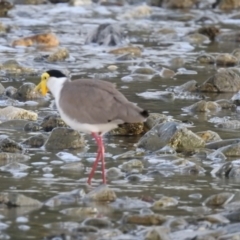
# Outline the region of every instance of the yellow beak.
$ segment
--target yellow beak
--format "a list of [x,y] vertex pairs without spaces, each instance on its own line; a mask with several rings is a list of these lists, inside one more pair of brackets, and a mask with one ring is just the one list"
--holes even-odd
[[40,89],[42,94],[44,97],[48,91],[49,91],[46,84],[46,80],[41,80],[41,82],[36,86],[34,90],[37,92],[40,92]]

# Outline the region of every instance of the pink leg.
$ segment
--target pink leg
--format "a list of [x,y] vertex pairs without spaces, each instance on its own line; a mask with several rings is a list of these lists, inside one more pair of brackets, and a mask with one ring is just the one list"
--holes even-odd
[[95,139],[98,146],[97,156],[95,161],[92,167],[92,169],[89,175],[87,183],[90,185],[91,185],[91,181],[95,172],[97,166],[100,159],[102,158],[101,141],[99,137],[100,136],[95,133],[92,133],[92,135]]
[[99,136],[99,142],[101,147],[100,149],[101,153],[102,167],[102,176],[103,184],[106,184],[106,180],[105,169],[105,160],[104,158],[105,150],[102,138],[102,136]]

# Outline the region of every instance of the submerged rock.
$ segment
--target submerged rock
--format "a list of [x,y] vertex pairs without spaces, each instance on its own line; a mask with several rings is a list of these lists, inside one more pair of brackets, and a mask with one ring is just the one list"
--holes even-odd
[[115,180],[120,178],[124,175],[123,174],[120,169],[119,169],[115,167],[111,167],[113,168],[109,168],[106,172],[106,175],[107,179],[111,180]]
[[133,171],[142,172],[142,171],[144,168],[142,161],[141,161],[137,159],[134,159],[123,163],[121,167],[122,171],[129,173]]
[[86,201],[90,200],[91,201],[108,202],[112,202],[116,200],[116,195],[114,191],[105,185],[100,185],[100,186],[92,190],[92,191],[85,195],[84,200]]
[[107,134],[111,135],[116,136],[121,136],[136,135],[140,135],[144,130],[144,123],[127,123],[123,124],[117,128],[112,130]]
[[41,134],[37,134],[37,135],[32,136],[27,139],[20,144],[22,144],[27,147],[32,148],[39,148],[43,146],[46,140],[46,137]]
[[0,3],[0,17],[6,17],[8,13],[8,11],[12,9],[14,6],[9,2],[5,0],[1,0]]
[[224,53],[226,54],[221,54],[216,57],[216,64],[220,66],[232,66],[236,65],[238,61],[237,58],[230,54]]
[[214,64],[216,60],[215,57],[209,54],[204,54],[200,55],[198,58],[197,56],[197,61],[201,64]]
[[118,54],[116,55],[123,54],[128,54],[128,53],[134,56],[139,56],[137,57],[141,56],[142,50],[140,47],[132,46],[126,46],[128,47],[123,47],[115,49],[109,51],[109,53],[114,54]]
[[24,65],[20,63],[15,60],[8,60],[6,61],[1,64],[0,65],[0,70],[3,70],[9,74],[31,74],[35,73],[35,70],[26,66],[24,66]]
[[108,220],[104,218],[90,218],[86,219],[83,223],[84,225],[89,226],[97,227],[98,229],[101,228],[99,229],[104,228],[111,228],[112,226],[112,225],[111,221]]
[[10,207],[27,207],[34,206],[41,207],[42,205],[42,203],[41,202],[37,200],[26,196],[22,194],[17,193],[13,193],[9,192],[11,193],[0,193],[0,203],[4,204]]
[[179,151],[184,151],[195,150],[196,148],[200,148],[204,147],[205,143],[201,138],[191,131],[184,127],[180,124],[175,122],[168,122],[166,123],[158,124],[149,131],[140,139],[138,143],[138,147],[143,148],[150,151],[155,151],[160,149],[167,145]]
[[172,206],[176,206],[178,203],[178,202],[175,198],[163,196],[161,199],[154,202],[152,208],[154,210],[161,210],[163,208]]
[[38,45],[46,47],[55,47],[59,45],[59,41],[55,34],[51,33],[42,33],[44,34],[39,34],[23,38],[13,41],[12,45],[13,47],[20,46],[29,47],[35,44]]
[[206,81],[201,85],[198,88],[199,91],[204,92],[236,92],[240,90],[240,76],[233,71],[228,69],[222,69],[221,71],[215,74]]
[[24,150],[23,149],[19,144],[12,140],[6,137],[4,137],[0,136],[0,151],[3,152],[20,153]]
[[69,128],[60,128],[58,127],[54,129],[53,130],[50,135],[45,144],[45,147],[48,149],[53,149],[57,150],[62,149],[69,149],[81,148],[85,147],[85,141],[82,135],[79,134],[79,132]]
[[66,123],[64,122],[58,114],[51,114],[47,116],[45,116],[40,125],[43,130],[47,132],[49,132],[53,130],[54,128],[59,127],[67,127]]
[[204,100],[202,100],[188,107],[184,107],[183,110],[191,112],[202,112],[217,111],[221,110],[221,106],[217,103],[212,101],[208,101],[208,102]]
[[0,152],[0,165],[4,165],[12,162],[24,162],[28,160],[29,160],[30,157],[26,155],[20,154],[22,153],[14,153],[4,152]]
[[69,51],[65,48],[61,48],[57,49],[54,53],[50,54],[47,58],[47,61],[51,62],[62,61],[69,57]]
[[26,120],[37,120],[38,117],[37,113],[27,110],[24,109],[11,106],[10,106],[0,109],[0,119],[5,120],[21,119]]
[[155,225],[161,225],[166,222],[169,217],[163,215],[157,214],[143,214],[145,215],[135,214],[136,215],[129,214],[129,215],[125,217],[124,222],[125,220],[125,223],[131,224],[144,225],[148,226]]
[[204,205],[209,206],[216,207],[220,207],[226,204],[232,200],[234,196],[234,194],[225,192],[223,193],[221,193],[213,195],[209,197],[204,201]]
[[122,29],[117,25],[109,24],[110,23],[105,23],[100,25],[95,29],[95,30],[88,35],[85,41],[85,44],[95,43],[101,45],[110,46],[114,46],[121,45],[125,40],[125,35]]

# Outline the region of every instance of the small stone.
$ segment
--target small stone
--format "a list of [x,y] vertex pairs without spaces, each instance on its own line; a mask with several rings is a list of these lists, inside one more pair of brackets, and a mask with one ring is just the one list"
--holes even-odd
[[197,56],[197,61],[201,64],[214,64],[216,60],[215,57],[209,54],[204,54],[200,55],[198,58]]
[[137,159],[134,159],[127,162],[124,162],[121,167],[122,169],[122,171],[129,173],[133,171],[133,170],[137,170],[138,172],[142,172],[142,171],[144,168],[142,161],[141,161]]
[[7,97],[14,98],[15,98],[17,91],[17,89],[12,86],[10,86],[6,88],[4,92],[4,93]]
[[217,35],[218,36],[220,32],[220,29],[218,27],[214,26],[204,26],[202,27],[199,29],[198,28],[198,33],[199,33],[203,34],[209,37],[211,41],[214,41]]
[[45,147],[48,149],[53,149],[57,150],[64,149],[72,149],[81,148],[85,147],[85,141],[82,135],[79,134],[79,132],[69,128],[54,128],[49,137],[46,143],[45,142]]
[[176,93],[193,92],[195,92],[197,89],[197,82],[194,80],[190,80],[192,81],[189,81],[179,86],[174,87],[173,90]]
[[170,61],[171,66],[172,64],[172,67],[181,67],[185,64],[185,60],[181,57],[174,57],[176,58],[172,58]]
[[148,231],[144,239],[145,240],[169,240],[171,239],[168,234],[170,231],[170,229],[166,227],[154,227],[149,230]]
[[42,121],[40,125],[41,125],[41,127],[44,131],[49,132],[53,130],[54,128],[59,127],[67,127],[66,123],[64,122],[58,114],[51,114],[47,116],[42,120]]
[[[80,207],[78,208],[70,208],[62,210],[61,213],[74,217],[74,216],[78,216],[85,215],[85,216],[89,215],[93,215],[98,213],[98,212],[97,208],[91,207]],[[91,225],[90,223],[89,225]]]
[[236,50],[235,48],[231,54],[238,59],[239,62],[240,60],[240,48],[236,48]]
[[190,34],[186,36],[185,35],[185,39],[191,44],[199,44],[208,43],[210,42],[208,37],[205,35],[198,33],[192,33],[194,34]]
[[50,62],[62,61],[69,57],[69,51],[65,48],[60,48],[58,49],[53,53],[48,56],[47,60]]
[[4,62],[0,65],[0,69],[3,70],[9,74],[32,74],[37,72],[33,69],[26,66],[25,66],[17,61],[12,59],[11,59]]
[[110,50],[109,53],[114,54],[120,55],[121,54],[125,54],[129,53],[134,56],[139,56],[137,57],[141,56],[142,51],[141,48],[132,46],[127,46],[129,47],[125,47],[114,49],[115,50]]
[[12,153],[4,152],[0,152],[0,166],[3,165],[13,162],[24,162],[29,160],[30,158],[29,156],[18,153]]
[[112,227],[112,223],[108,220],[103,218],[90,218],[86,219],[83,223],[84,225],[96,227],[101,229],[102,228],[108,228]]
[[100,185],[100,186],[96,188],[87,194],[84,198],[86,200],[94,201],[105,202],[112,202],[116,200],[116,195],[114,191],[106,186],[107,185]]
[[14,162],[10,163],[4,166],[0,167],[1,171],[10,172],[19,172],[24,171],[29,168],[30,168],[30,167],[24,164],[22,164],[17,162]]
[[176,74],[173,70],[165,68],[162,68],[160,72],[160,76],[163,78],[173,78],[175,75]]
[[158,72],[154,69],[150,67],[139,67],[135,69],[132,71],[132,74],[141,74],[152,75],[157,73]]
[[124,174],[120,171],[121,170],[115,167],[113,167],[109,168],[106,172],[106,175],[107,179],[111,180],[115,180],[121,178],[123,175]]
[[172,206],[176,206],[178,203],[178,202],[175,198],[163,196],[160,200],[154,202],[152,208],[154,210],[161,210],[163,208]]
[[237,58],[230,54],[226,54],[228,53],[224,54],[221,54],[216,57],[216,63],[219,67],[219,65],[222,66],[232,66],[236,65],[238,61]]
[[112,130],[108,133],[109,135],[118,136],[125,136],[138,135],[142,133],[143,133],[144,129],[144,124],[142,123],[126,123],[124,124],[120,124],[122,125],[117,128]]
[[20,46],[28,47],[34,45],[34,44],[47,47],[55,47],[59,45],[59,41],[55,35],[56,34],[50,33],[45,33],[43,34],[39,34],[23,38],[13,41],[12,45],[13,47]]
[[41,130],[42,128],[38,123],[34,122],[30,122],[26,123],[24,127],[24,131],[29,132],[36,132]]
[[41,202],[37,200],[26,196],[22,194],[16,193],[0,193],[0,202],[7,205],[7,206],[12,207],[27,207],[34,206],[41,207],[42,205],[42,203]]
[[208,215],[204,217],[204,219],[212,223],[216,223],[219,224],[223,223],[224,224],[228,224],[230,221],[225,217],[219,214],[210,214],[212,215]]
[[7,137],[1,136],[0,137],[0,151],[4,152],[19,153],[23,151],[23,149],[19,144],[12,140]]
[[31,137],[30,137],[21,143],[22,144],[28,147],[33,148],[39,148],[43,146],[46,140],[46,136],[45,138],[42,134],[39,134],[35,135]]
[[224,205],[231,201],[233,199],[234,195],[235,194],[225,192],[223,193],[221,193],[213,195],[209,197],[204,201],[204,205],[209,206],[215,207],[219,207]]
[[114,71],[118,69],[119,68],[115,65],[110,65],[107,67],[110,71]]
[[216,132],[209,130],[205,130],[207,131],[197,132],[196,134],[203,139],[206,143],[211,142],[217,141],[221,140],[221,138]]
[[61,165],[61,169],[67,170],[70,171],[83,172],[85,168],[84,164],[80,162],[71,162],[73,163],[68,163],[62,166]]
[[218,150],[226,156],[229,157],[239,157],[240,155],[240,143],[235,143],[237,144],[232,144],[221,148]]
[[169,218],[163,215],[157,214],[143,215],[135,214],[137,215],[133,215],[129,214],[131,215],[126,216],[126,218],[124,219],[126,223],[130,224],[145,225],[149,226],[154,225],[161,225],[166,222],[166,220]]
[[1,0],[0,3],[0,17],[6,17],[8,15],[8,11],[12,9],[14,6],[15,5],[13,5],[9,2],[5,0]]
[[157,113],[150,113],[148,118],[146,120],[144,124],[145,128],[148,130],[152,129],[155,125],[162,123],[167,121],[167,116],[163,114]]
[[126,12],[127,13],[122,14],[121,18],[127,19],[140,18],[146,17],[150,15],[152,12],[152,8],[146,5],[143,5],[139,6],[133,9]]
[[217,102],[209,101],[202,100],[198,102],[193,104],[193,105],[186,107],[183,108],[184,111],[199,112],[204,112],[217,111],[221,110],[221,106],[216,103]]
[[39,93],[34,90],[36,86],[35,84],[31,83],[25,83],[18,88],[16,93],[15,94],[15,98],[18,99],[24,99],[24,100],[28,99],[32,99],[39,98],[41,97],[40,93]]
[[37,120],[38,116],[36,113],[31,111],[20,108],[15,107],[11,106],[10,106],[0,109],[0,119],[7,120],[19,119],[30,120]]
[[96,43],[94,44],[109,46],[115,46],[123,44],[125,41],[125,35],[121,27],[118,26],[120,25],[105,23],[103,24],[101,24],[88,35],[85,41],[85,44]]

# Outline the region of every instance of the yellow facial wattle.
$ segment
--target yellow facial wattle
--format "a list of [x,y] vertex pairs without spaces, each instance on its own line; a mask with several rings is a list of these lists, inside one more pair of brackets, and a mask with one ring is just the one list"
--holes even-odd
[[41,77],[41,82],[36,86],[34,90],[38,92],[41,92],[43,96],[45,96],[49,90],[47,86],[47,81],[49,77],[50,76],[46,73],[43,73]]

